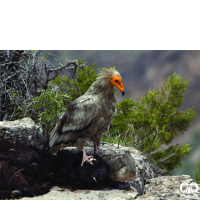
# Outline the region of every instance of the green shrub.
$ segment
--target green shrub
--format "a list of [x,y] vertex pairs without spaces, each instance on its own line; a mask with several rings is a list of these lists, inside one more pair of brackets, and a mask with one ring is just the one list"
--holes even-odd
[[[42,126],[42,127],[46,136],[53,128],[56,124],[58,118],[61,113],[66,110],[69,105],[71,101],[71,99],[70,95],[62,93],[61,91],[57,91],[55,87],[54,89],[50,90],[50,89],[40,91],[40,96],[33,97],[32,102],[25,105],[26,109],[25,110],[24,116],[33,118],[38,125]],[[22,108],[19,109],[22,110]]]

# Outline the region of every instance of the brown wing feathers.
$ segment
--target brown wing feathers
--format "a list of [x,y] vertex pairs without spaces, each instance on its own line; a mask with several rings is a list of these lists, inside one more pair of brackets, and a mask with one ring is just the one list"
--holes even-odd
[[95,113],[94,108],[96,106],[89,104],[84,101],[82,101],[82,102],[78,104],[77,102],[72,103],[62,117],[53,130],[50,136],[50,140],[49,145],[51,148],[56,145],[54,144],[65,143],[74,142],[79,138],[80,134],[88,128],[91,124]]

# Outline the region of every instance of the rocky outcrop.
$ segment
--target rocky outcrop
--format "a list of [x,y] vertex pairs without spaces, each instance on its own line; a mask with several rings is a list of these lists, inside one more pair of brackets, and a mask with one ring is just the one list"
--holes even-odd
[[43,130],[37,125],[35,123],[32,119],[27,117],[20,120],[10,121],[0,121],[0,139],[4,138],[2,139],[8,140],[14,143],[19,144],[32,145],[37,147],[41,149],[43,149],[45,143],[45,139],[43,135]]
[[[42,196],[31,198],[32,199],[82,199],[82,200],[87,199],[111,199],[115,200],[122,199],[155,200],[194,199],[200,199],[200,185],[198,185],[199,189],[195,194],[187,194],[180,191],[180,184],[185,183],[191,184],[192,180],[189,175],[177,176],[163,176],[166,171],[150,164],[148,159],[137,150],[130,147],[124,147],[119,145],[106,143],[102,142],[100,147],[98,153],[111,167],[111,178],[115,180],[129,182],[130,186],[131,186],[129,190],[118,190],[109,188],[105,188],[100,190],[79,190],[73,191],[68,188],[63,188],[56,186],[52,188],[50,192]],[[21,120],[0,122],[0,139],[3,138],[12,141],[13,143],[28,144],[38,147],[42,149],[45,142],[42,129],[34,123],[34,121],[29,118],[25,118]],[[93,144],[89,142],[85,149],[88,154],[93,154]],[[75,147],[67,147],[70,151],[75,151]],[[29,198],[21,198],[24,200]]]

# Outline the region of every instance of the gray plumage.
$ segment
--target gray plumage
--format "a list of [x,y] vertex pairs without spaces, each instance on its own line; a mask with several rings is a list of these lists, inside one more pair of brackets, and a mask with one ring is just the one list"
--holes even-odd
[[[49,146],[51,148],[57,144],[62,143],[75,143],[78,151],[83,150],[85,141],[89,138],[94,141],[98,147],[103,133],[107,133],[112,119],[116,111],[116,107],[117,103],[116,98],[114,94],[114,90],[113,86],[115,86],[124,94],[123,86],[119,72],[113,69],[105,69],[99,73],[99,75],[95,82],[92,84],[86,93],[75,100],[71,104],[65,112],[61,116],[56,126],[51,133],[49,142]],[[115,83],[112,83],[114,78]]]

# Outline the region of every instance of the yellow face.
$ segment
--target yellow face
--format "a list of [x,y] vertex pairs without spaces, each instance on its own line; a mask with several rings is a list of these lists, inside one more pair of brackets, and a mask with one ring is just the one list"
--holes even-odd
[[122,82],[122,78],[116,75],[112,77],[109,82],[111,82],[109,83],[116,87],[122,92],[122,96],[124,96],[125,93],[124,88]]

